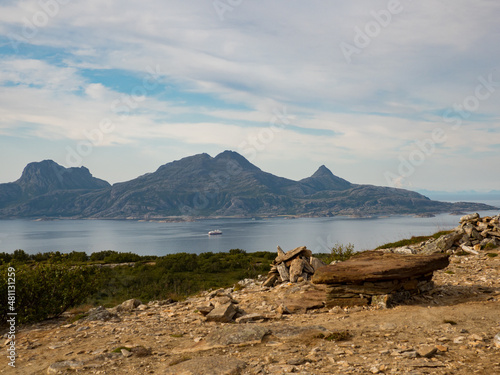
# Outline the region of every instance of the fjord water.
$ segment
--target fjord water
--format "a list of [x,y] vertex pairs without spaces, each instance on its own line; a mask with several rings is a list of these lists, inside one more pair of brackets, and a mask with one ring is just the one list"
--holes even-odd
[[[163,255],[180,252],[194,253],[227,251],[231,249],[240,248],[248,252],[261,251],[275,251],[277,244],[281,246],[285,251],[304,244],[314,252],[327,252],[336,244],[354,244],[356,251],[371,249],[383,244],[418,235],[428,235],[441,230],[452,229],[458,225],[459,216],[446,214],[441,214],[431,218],[421,218],[410,216],[396,216],[376,218],[350,218],[346,217],[289,219],[277,218],[260,220],[242,219],[218,219],[176,223],[145,222],[125,220],[62,220],[48,221],[16,220],[0,220],[0,251],[11,252],[17,249],[22,249],[31,254],[39,252],[58,251],[62,252],[83,251],[90,253],[105,250],[113,250],[121,252],[131,252],[141,255]],[[219,236],[208,236],[208,230],[219,229],[224,233]],[[500,211],[480,211],[481,216],[499,215]],[[500,202],[488,202],[498,207]]]

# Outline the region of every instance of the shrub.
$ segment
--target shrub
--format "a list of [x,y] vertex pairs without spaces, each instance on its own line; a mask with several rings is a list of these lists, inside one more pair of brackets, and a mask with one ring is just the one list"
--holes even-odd
[[140,255],[129,252],[123,253],[111,250],[103,250],[105,251],[96,252],[92,253],[90,257],[90,261],[101,261],[105,263],[120,263],[137,262],[143,259]]
[[390,248],[394,248],[411,245],[420,243],[428,240],[432,238],[437,239],[443,235],[445,235],[450,233],[453,231],[440,231],[433,234],[434,235],[424,236],[413,236],[409,239],[405,239],[398,241],[390,243],[384,244],[376,248],[376,250],[381,249]]
[[8,263],[12,261],[12,254],[6,253],[7,252],[4,252],[0,253],[0,265]]
[[348,259],[354,255],[354,245],[350,243],[347,245],[337,244],[332,248],[331,252],[333,260],[337,260],[344,261]]
[[12,256],[12,260],[20,263],[24,263],[30,260],[30,257],[24,250],[20,249],[19,249],[14,251]]
[[[97,292],[100,283],[99,270],[94,267],[71,267],[63,265],[47,264],[39,264],[34,266],[28,265],[15,265],[15,308],[19,324],[40,321],[45,319],[59,316],[69,308],[81,304],[91,295]],[[0,269],[2,276],[0,280],[0,297],[1,301],[7,301],[7,271],[8,265],[2,265]],[[0,309],[1,316],[6,316],[8,306],[2,302]]]

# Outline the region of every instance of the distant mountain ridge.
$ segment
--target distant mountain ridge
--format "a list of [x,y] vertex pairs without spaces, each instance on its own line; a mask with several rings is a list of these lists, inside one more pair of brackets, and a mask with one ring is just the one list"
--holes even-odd
[[286,215],[309,216],[414,214],[495,209],[485,204],[436,202],[416,192],[401,189],[353,184],[335,175],[323,165],[311,176],[298,181],[277,176],[263,171],[236,152],[226,151],[214,157],[205,153],[187,157],[160,166],[155,172],[145,174],[129,181],[111,185],[105,181],[93,177],[87,168],[65,168],[52,161],[27,164],[19,181],[0,185],[0,218],[31,217],[145,219],[159,219],[177,217],[241,217]]

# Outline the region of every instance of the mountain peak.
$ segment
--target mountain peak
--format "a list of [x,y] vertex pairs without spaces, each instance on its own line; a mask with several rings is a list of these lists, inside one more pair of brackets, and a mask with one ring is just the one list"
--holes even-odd
[[325,165],[321,165],[317,170],[311,177],[301,180],[300,182],[318,191],[327,190],[344,190],[348,189],[352,187],[351,183],[341,178],[334,175]]
[[246,170],[249,170],[260,171],[260,168],[259,168],[247,160],[245,157],[238,153],[234,151],[227,150],[217,155],[214,159],[214,161],[230,161],[234,163],[236,163],[241,167]]
[[107,182],[93,177],[89,170],[85,167],[80,167],[66,168],[51,160],[44,160],[42,161],[29,163],[24,169],[20,179],[15,182],[28,194],[37,194],[44,193],[55,190],[66,189],[99,189],[111,186]]
[[317,170],[311,177],[314,178],[323,177],[327,176],[328,177],[335,177],[331,171],[324,165],[321,165]]

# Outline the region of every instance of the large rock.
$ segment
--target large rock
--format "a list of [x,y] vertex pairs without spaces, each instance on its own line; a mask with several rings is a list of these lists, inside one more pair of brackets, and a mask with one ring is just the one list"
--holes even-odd
[[140,300],[136,299],[130,299],[125,301],[119,305],[116,306],[115,309],[118,312],[129,312],[133,310],[143,303]]
[[219,306],[215,308],[209,313],[206,316],[207,321],[212,321],[217,322],[228,323],[232,321],[232,319],[236,313],[236,309],[232,303],[228,303]]
[[282,282],[285,282],[290,280],[290,275],[285,263],[280,263],[277,267],[276,265],[277,271],[278,271]]
[[473,221],[477,221],[480,217],[481,216],[477,213],[473,213],[473,214],[466,215],[461,217],[459,221],[460,223]]
[[117,314],[107,309],[102,306],[99,306],[99,307],[89,310],[88,314],[85,318],[85,320],[90,321],[112,321],[117,322],[121,321],[121,320]]
[[454,231],[451,233],[446,235],[440,236],[437,240],[427,244],[420,251],[421,254],[430,254],[441,253],[445,252],[452,247],[454,243],[462,238],[464,233],[463,231]]
[[367,251],[349,259],[349,260],[332,265],[319,268],[315,273],[311,282],[318,284],[339,284],[343,283],[356,284],[360,284],[364,282],[374,282],[390,280],[398,280],[417,277],[447,267],[449,263],[448,255],[444,254],[420,255],[408,255],[389,253],[385,253],[378,251]]
[[306,257],[310,257],[312,256],[312,252],[305,247],[307,246],[303,246],[295,248],[289,251],[284,254],[280,255],[275,259],[275,263],[278,264],[282,262],[285,262],[291,259],[300,254],[306,256]]
[[317,269],[326,265],[324,262],[319,259],[315,257],[310,257],[310,263],[314,271],[318,270]]
[[291,263],[290,268],[290,281],[294,283],[297,282],[298,278],[302,275],[305,261],[303,259],[299,258],[295,258]]

